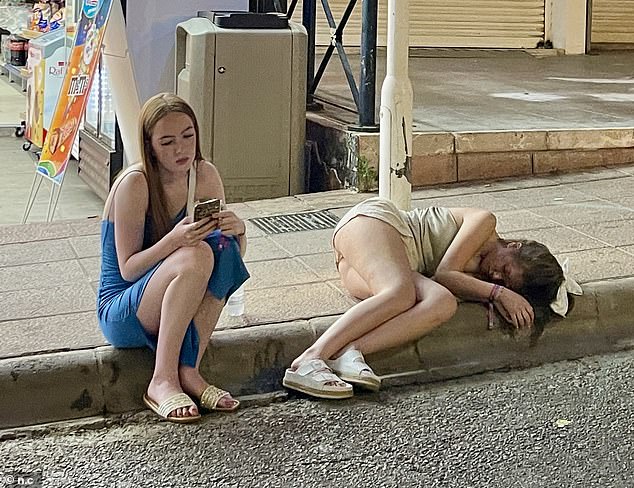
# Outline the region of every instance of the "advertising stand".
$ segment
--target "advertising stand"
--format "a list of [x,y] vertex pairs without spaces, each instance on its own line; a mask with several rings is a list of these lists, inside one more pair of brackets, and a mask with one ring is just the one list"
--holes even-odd
[[73,143],[79,129],[80,120],[83,116],[89,92],[97,64],[99,54],[110,11],[112,0],[85,0],[83,5],[67,67],[49,131],[46,135],[23,219],[25,224],[43,179],[52,181],[47,220],[51,222],[61,190]]
[[62,28],[50,32],[30,41],[28,59],[27,63],[29,76],[27,82],[27,94],[26,131],[25,136],[27,140],[24,149],[28,150],[31,144],[41,148],[50,125],[64,76],[67,57],[67,53],[65,45],[65,34]]

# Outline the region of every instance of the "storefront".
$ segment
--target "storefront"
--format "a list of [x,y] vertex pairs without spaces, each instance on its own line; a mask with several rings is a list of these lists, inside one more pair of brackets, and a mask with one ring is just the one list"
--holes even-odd
[[[410,0],[410,47],[460,47],[483,48],[533,48],[544,41],[545,29],[545,0]],[[358,45],[361,27],[361,3],[359,0],[345,30],[344,43],[349,46]],[[317,14],[318,33],[317,37],[319,45],[328,45],[330,41],[330,32],[323,10],[318,1]],[[378,43],[380,47],[386,45],[386,23],[387,1],[379,1]],[[335,19],[340,20],[350,0],[330,0],[329,3]],[[301,21],[301,3],[294,18]]]
[[[570,37],[577,37],[586,32],[586,20],[590,23],[591,44],[596,47],[621,47],[634,44],[634,0],[588,0],[561,2],[549,0],[409,0],[410,22],[410,47],[462,48],[534,48],[546,41],[556,42],[565,30],[569,39],[558,46],[567,51],[566,47],[571,44]],[[358,0],[344,32],[344,46],[358,46],[360,41],[362,1]],[[330,44],[331,34],[321,3],[317,1],[317,45],[326,46]],[[379,0],[378,46],[386,46],[386,22],[387,0]],[[336,23],[342,16],[350,0],[329,0],[329,5]],[[302,3],[299,2],[293,19],[301,22]],[[590,15],[579,15],[584,8],[588,8]]]
[[591,41],[592,45],[598,47],[604,45],[605,47],[614,46],[621,46],[625,44],[634,45],[634,1],[630,0],[592,0],[591,13],[592,11],[591,32]]

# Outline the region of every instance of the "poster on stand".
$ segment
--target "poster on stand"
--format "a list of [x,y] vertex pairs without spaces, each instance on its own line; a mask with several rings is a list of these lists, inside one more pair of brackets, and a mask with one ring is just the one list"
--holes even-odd
[[30,41],[27,62],[28,77],[27,84],[27,98],[26,127],[25,138],[40,149],[43,145],[46,133],[49,129],[64,77],[66,66],[66,49],[64,43],[65,39],[63,29],[57,29]]
[[73,142],[79,129],[80,122],[84,112],[98,60],[104,34],[113,0],[84,0],[79,21],[76,26],[75,36],[62,86],[49,130],[46,135],[37,169],[38,173],[49,178],[60,185],[69,160]]

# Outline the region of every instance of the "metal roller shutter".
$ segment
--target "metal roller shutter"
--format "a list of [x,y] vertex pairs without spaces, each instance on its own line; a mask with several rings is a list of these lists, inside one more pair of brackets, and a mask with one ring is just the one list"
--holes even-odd
[[593,0],[592,7],[592,22],[591,41],[594,43],[634,43],[634,0]]
[[[361,21],[362,0],[358,0],[344,30],[344,45],[349,46],[358,46],[360,43]],[[330,29],[320,0],[317,0],[317,13],[316,17],[317,29],[317,45],[326,46],[330,44],[331,34],[335,34]],[[328,0],[329,6],[332,12],[336,24],[338,24],[344,13],[349,1],[347,0]],[[379,34],[379,38],[385,38],[386,25],[384,20],[386,7],[379,1],[379,19],[378,24]],[[293,16],[293,20],[300,23],[302,22],[302,1],[299,1]],[[387,0],[382,3],[387,4]]]
[[[544,0],[410,0],[410,47],[476,47],[499,48],[532,48],[544,39]],[[359,45],[361,22],[361,0],[359,0],[344,32],[344,44],[350,46]],[[330,41],[330,34],[321,3],[318,1],[317,19],[318,31],[317,36],[318,44],[327,45]],[[378,44],[384,46],[386,42],[386,22],[387,0],[379,0]],[[348,0],[329,0],[334,18],[338,22],[348,4]],[[297,8],[294,18],[301,22],[301,2]]]

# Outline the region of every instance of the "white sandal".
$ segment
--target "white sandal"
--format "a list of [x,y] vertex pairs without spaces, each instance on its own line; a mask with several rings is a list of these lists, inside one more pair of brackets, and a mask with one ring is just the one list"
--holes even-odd
[[378,391],[381,384],[381,380],[366,363],[361,352],[354,349],[350,349],[336,359],[326,361],[327,365],[344,381],[362,386],[373,391]]
[[351,385],[343,381],[336,375],[332,371],[322,359],[314,359],[303,363],[295,370],[287,369],[283,381],[283,385],[287,387],[315,397],[331,399],[341,399],[348,398],[353,396],[353,389]]

